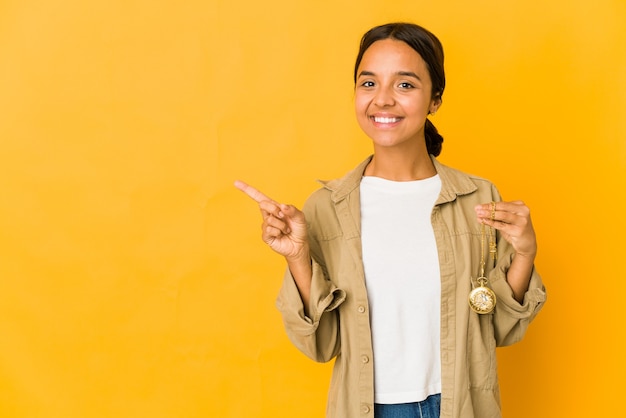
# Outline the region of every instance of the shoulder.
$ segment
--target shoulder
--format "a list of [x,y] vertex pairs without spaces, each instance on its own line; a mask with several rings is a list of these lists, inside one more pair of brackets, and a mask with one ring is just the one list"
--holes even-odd
[[334,180],[326,181],[319,181],[322,187],[313,192],[308,198],[303,206],[303,210],[310,228],[325,229],[324,235],[336,235],[338,228],[339,230],[338,212],[345,214],[351,213],[355,217],[358,215],[360,198],[360,191],[359,187],[365,168],[371,159],[371,155],[343,176]]
[[324,187],[321,187],[313,192],[306,200],[303,209],[307,216],[310,212],[312,214],[316,212],[330,209],[333,206],[331,198],[332,191]]
[[366,166],[372,160],[370,156],[360,163],[353,169],[348,172],[343,176],[339,178],[327,181],[319,180],[322,187],[311,194],[305,203],[305,207],[333,206],[335,204],[358,193],[359,186]]
[[341,235],[341,229],[335,205],[331,198],[332,191],[325,188],[320,188],[312,193],[306,201],[303,207],[309,233],[309,237],[313,242],[318,241],[325,241],[337,237]]
[[491,182],[483,177],[468,173],[442,163],[435,159],[432,159],[438,173],[447,177],[463,180],[463,179],[467,179],[477,184],[491,184]]
[[465,196],[472,196],[481,200],[489,199],[490,200],[501,200],[496,186],[491,181],[480,176],[464,172],[455,168],[443,164],[434,159],[433,160],[437,171],[442,181],[442,195],[449,200],[453,200]]

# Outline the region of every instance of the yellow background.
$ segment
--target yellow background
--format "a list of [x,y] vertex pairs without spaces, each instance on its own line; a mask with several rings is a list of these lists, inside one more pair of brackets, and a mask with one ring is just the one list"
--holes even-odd
[[433,120],[445,138],[441,162],[493,180],[507,199],[524,199],[531,208],[540,243],[537,265],[548,287],[549,301],[521,344],[498,350],[505,417],[610,417],[623,408],[625,294],[624,262],[626,150],[626,4],[623,0],[331,1],[78,1],[2,0],[0,8],[0,417],[154,417],[322,417],[331,366],[311,363],[287,342],[274,302],[284,263],[260,242],[260,218],[254,203],[231,186],[236,177],[247,181],[279,200],[300,205],[317,186],[314,179],[338,177],[363,159],[372,148],[355,123],[352,106],[352,68],[360,36],[368,27],[394,20],[410,20],[430,28],[444,42],[448,83],[443,106]]

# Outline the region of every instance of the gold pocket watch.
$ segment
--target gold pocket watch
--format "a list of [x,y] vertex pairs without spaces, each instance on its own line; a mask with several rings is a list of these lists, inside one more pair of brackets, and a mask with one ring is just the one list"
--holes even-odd
[[477,280],[479,286],[472,290],[469,295],[469,304],[471,309],[478,314],[488,314],[495,308],[496,302],[496,295],[490,288],[486,287],[487,281],[487,277],[479,277]]

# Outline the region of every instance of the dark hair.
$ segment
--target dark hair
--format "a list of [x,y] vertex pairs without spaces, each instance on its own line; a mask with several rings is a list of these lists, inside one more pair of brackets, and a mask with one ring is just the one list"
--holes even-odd
[[[424,28],[415,24],[399,22],[374,27],[364,34],[362,38],[354,69],[354,82],[356,83],[358,68],[365,52],[374,42],[390,38],[404,42],[416,51],[425,62],[432,82],[432,99],[441,99],[445,86],[444,57],[442,44],[436,36]],[[428,118],[425,124],[425,139],[428,152],[436,157],[441,153],[443,138]]]

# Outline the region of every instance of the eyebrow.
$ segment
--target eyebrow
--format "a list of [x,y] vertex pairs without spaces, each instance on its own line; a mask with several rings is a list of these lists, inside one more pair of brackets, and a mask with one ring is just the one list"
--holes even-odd
[[397,75],[413,77],[414,78],[421,81],[421,79],[416,73],[408,71],[401,71],[397,73]]
[[[414,78],[420,81],[421,81],[421,79],[416,73],[409,71],[399,71],[395,74],[401,76],[406,76]],[[358,75],[358,77],[365,76],[375,76],[375,73],[365,70],[361,71]]]

